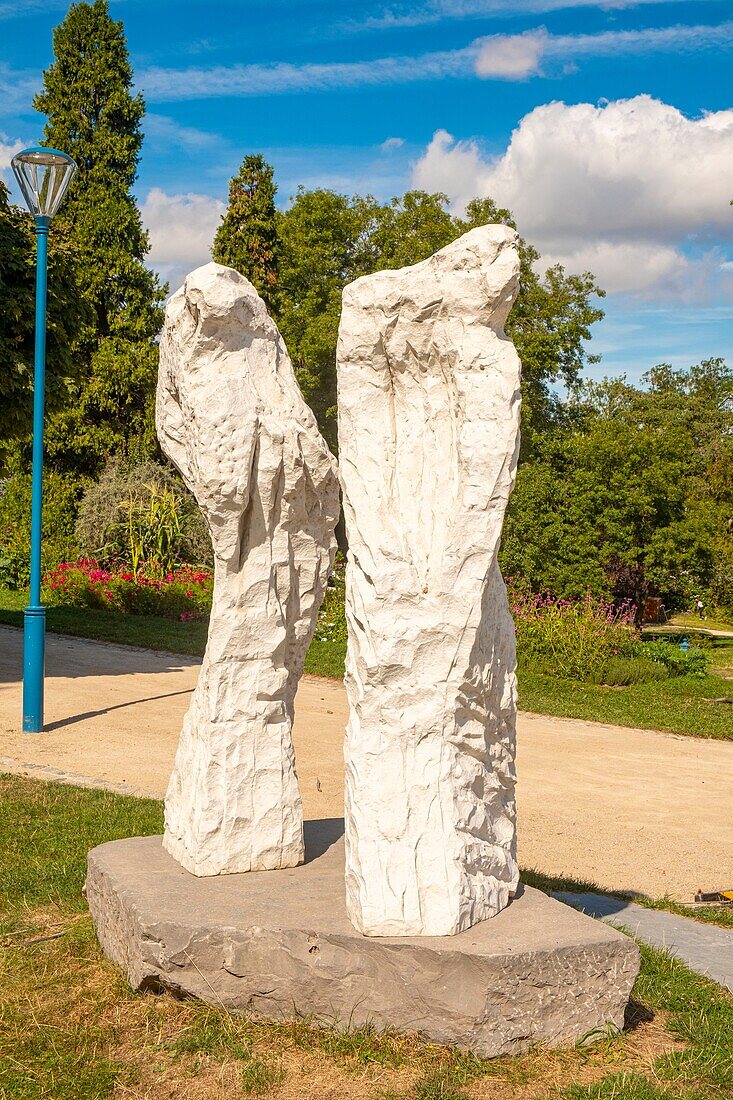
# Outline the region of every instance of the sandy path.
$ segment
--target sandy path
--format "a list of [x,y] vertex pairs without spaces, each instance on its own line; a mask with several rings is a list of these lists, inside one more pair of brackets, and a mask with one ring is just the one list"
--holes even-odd
[[[519,720],[518,750],[520,859],[524,866],[592,881],[607,889],[630,889],[657,896],[666,893],[689,900],[697,886],[710,890],[733,886],[733,744],[522,713]],[[52,636],[48,636],[45,733],[36,735],[21,734],[21,633],[0,627],[0,758],[0,770],[15,770],[25,764],[46,766],[119,784],[157,796],[164,794],[183,716],[198,674],[197,660]],[[341,816],[343,793],[341,743],[346,716],[345,694],[341,683],[305,676],[296,701],[295,745],[306,818]]]

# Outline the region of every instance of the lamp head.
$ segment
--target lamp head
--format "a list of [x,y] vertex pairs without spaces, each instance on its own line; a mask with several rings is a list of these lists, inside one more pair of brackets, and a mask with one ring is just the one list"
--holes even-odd
[[36,217],[52,218],[58,210],[70,183],[77,169],[76,163],[69,155],[54,149],[42,147],[33,147],[20,152],[12,158],[12,167],[30,212]]

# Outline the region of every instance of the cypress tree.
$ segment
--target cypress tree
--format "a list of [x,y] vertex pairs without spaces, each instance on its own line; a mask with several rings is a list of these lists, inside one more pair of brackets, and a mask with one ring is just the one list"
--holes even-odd
[[71,388],[68,408],[48,426],[48,450],[52,463],[94,475],[112,450],[153,449],[152,408],[157,362],[154,339],[161,326],[164,289],[144,262],[149,245],[132,190],[136,177],[142,139],[141,123],[146,106],[140,94],[132,95],[133,77],[122,23],[110,19],[107,0],[74,3],[53,35],[54,61],[44,75],[43,91],[35,97],[34,107],[49,116],[44,132],[44,143],[72,154],[79,168],[58,218],[74,240],[79,282],[96,320],[90,338],[78,349],[85,366],[80,386]]
[[276,312],[279,245],[276,220],[275,197],[277,189],[273,177],[273,169],[260,154],[245,156],[237,175],[231,179],[229,189],[229,206],[217,230],[212,251],[213,259],[217,262],[236,269],[251,281],[265,302],[270,312]]

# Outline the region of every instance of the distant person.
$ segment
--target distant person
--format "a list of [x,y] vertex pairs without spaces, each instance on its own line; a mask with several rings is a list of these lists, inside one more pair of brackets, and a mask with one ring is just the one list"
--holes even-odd
[[698,615],[701,620],[705,620],[706,616],[704,612],[704,605],[702,600],[699,596],[696,601],[696,608]]

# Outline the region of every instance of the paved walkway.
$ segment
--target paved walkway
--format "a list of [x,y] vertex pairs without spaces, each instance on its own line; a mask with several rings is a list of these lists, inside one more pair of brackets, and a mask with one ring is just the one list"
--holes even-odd
[[712,979],[733,993],[733,931],[660,910],[651,910],[632,902],[593,893],[557,892],[555,897],[607,923],[627,929],[634,937],[654,947],[667,951],[696,972]]
[[[518,724],[518,769],[519,856],[523,866],[554,875],[565,875],[597,885],[601,890],[625,891],[690,900],[698,887],[707,892],[733,885],[733,817],[730,812],[730,793],[733,788],[733,744],[521,713]],[[161,797],[166,789],[183,717],[198,676],[199,663],[191,658],[50,635],[47,648],[46,730],[38,735],[21,734],[21,631],[0,627],[0,767],[46,777],[70,777],[132,793]],[[305,816],[309,818],[343,817],[343,733],[348,711],[341,683],[305,676],[297,694],[294,739]]]

